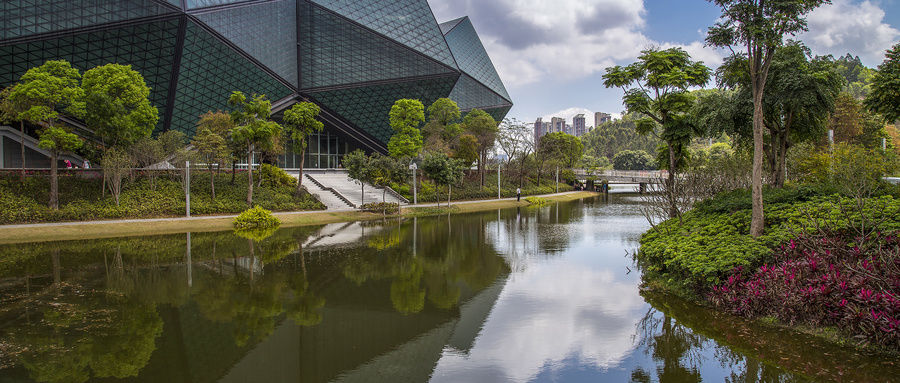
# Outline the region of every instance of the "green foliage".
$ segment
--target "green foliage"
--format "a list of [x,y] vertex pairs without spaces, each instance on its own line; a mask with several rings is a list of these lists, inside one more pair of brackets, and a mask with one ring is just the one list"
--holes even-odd
[[39,138],[39,147],[57,154],[74,151],[83,145],[83,140],[75,134],[71,133],[60,127],[52,126],[41,131]]
[[[607,68],[603,78],[605,87],[619,87],[625,90],[623,101],[629,113],[634,113],[645,116],[635,121],[636,130],[640,134],[655,134],[656,128],[660,128],[659,136],[670,147],[680,152],[679,148],[689,143],[690,139],[698,134],[698,129],[688,115],[694,104],[694,96],[687,90],[691,87],[702,87],[710,80],[710,69],[701,62],[692,61],[690,55],[681,48],[671,48],[666,50],[650,49],[642,51],[636,62],[625,67],[618,66]],[[670,158],[670,168],[678,169],[682,158],[677,156]]]
[[613,159],[613,169],[618,170],[654,170],[656,161],[653,156],[643,151],[637,151],[625,150],[616,154]]
[[423,138],[419,126],[425,121],[424,106],[419,100],[405,99],[400,99],[395,102],[389,113],[390,126],[394,129],[395,133],[388,142],[388,151],[392,157],[399,158],[408,158],[417,157],[423,146]]
[[544,198],[536,196],[530,196],[525,198],[526,201],[533,207],[540,207],[551,204],[550,203],[550,201]]
[[233,222],[234,228],[238,230],[243,229],[261,229],[274,228],[279,226],[281,222],[270,211],[258,206],[246,210],[236,217]]
[[[150,178],[140,175],[133,180],[124,178],[119,207],[108,193],[105,199],[101,197],[101,179],[83,179],[64,175],[59,180],[60,210],[54,211],[48,208],[49,179],[42,177],[26,177],[24,184],[11,175],[0,176],[0,222],[5,224],[96,220],[107,219],[176,217],[185,215],[184,191],[180,181],[167,177],[160,178],[154,183]],[[246,194],[247,182],[246,177],[238,177],[234,185],[229,182],[230,175],[207,172],[196,172],[191,175],[191,211],[193,215],[238,214],[247,208],[242,196]],[[255,202],[258,206],[274,211],[323,210],[324,206],[309,194],[295,195],[293,188],[274,186],[265,183],[257,190]],[[216,199],[211,198],[209,187],[211,175],[216,180]]]
[[261,164],[259,170],[263,185],[268,185],[273,188],[291,188],[295,187],[297,183],[297,179],[292,176],[279,167],[268,164]]
[[8,97],[9,102],[13,104],[19,112],[16,119],[23,120],[48,127],[59,117],[60,113],[79,118],[83,117],[85,112],[84,92],[80,85],[81,76],[78,70],[72,67],[67,61],[60,60],[56,61],[47,61],[41,66],[29,69],[21,78],[18,84],[14,86]]
[[453,158],[460,160],[464,167],[470,167],[478,158],[478,145],[477,138],[470,134],[464,134],[459,137],[459,143],[453,155]]
[[900,42],[886,52],[886,57],[883,63],[879,65],[872,81],[871,92],[865,100],[865,105],[870,111],[882,115],[886,121],[895,121],[900,119],[900,85]]
[[317,104],[307,102],[296,103],[291,109],[285,111],[283,120],[293,142],[294,148],[294,153],[302,156],[307,146],[307,139],[311,134],[322,131],[324,124],[316,119],[321,111]]
[[562,132],[552,132],[541,137],[536,155],[552,163],[567,167],[572,167],[582,158],[584,151],[584,146],[579,138]]
[[642,135],[637,133],[635,121],[636,117],[632,114],[626,114],[620,119],[604,123],[581,137],[581,139],[585,147],[585,154],[596,157],[611,160],[618,152],[626,150],[642,150],[646,152],[650,152],[654,151],[660,142],[658,138],[655,134],[650,134]]
[[397,214],[400,210],[400,206],[398,203],[388,202],[375,202],[373,203],[367,203],[361,206],[360,205],[360,210],[366,212],[376,213],[380,213],[386,215],[390,215]]
[[881,178],[892,173],[897,169],[897,163],[880,151],[868,149],[853,145],[841,143],[836,145],[833,151],[827,150],[817,150],[800,159],[795,171],[798,179],[802,182],[826,186],[847,196],[855,196],[866,197],[871,194],[891,188]]
[[358,149],[345,155],[342,161],[345,168],[347,169],[349,178],[362,182],[369,182],[371,178],[370,158],[362,150]]
[[150,90],[141,74],[133,70],[130,65],[108,64],[91,69],[84,73],[82,84],[85,100],[85,110],[84,119],[87,127],[93,130],[105,145],[126,147],[143,138],[149,137],[159,119],[158,110],[149,101]]
[[861,211],[848,208],[856,203],[852,199],[828,194],[832,191],[826,188],[801,187],[797,188],[766,189],[764,193],[765,214],[767,218],[765,235],[754,238],[748,234],[752,205],[749,191],[741,190],[721,194],[697,205],[695,209],[683,215],[681,219],[669,219],[643,235],[637,260],[648,277],[660,280],[678,288],[698,289],[720,283],[736,266],[752,269],[772,261],[774,247],[783,243],[799,232],[814,227],[828,227],[838,230],[846,230],[864,220],[880,222],[879,229],[888,231],[900,229],[900,201],[889,195],[867,199]]
[[427,153],[423,160],[422,169],[426,176],[440,185],[450,185],[459,182],[463,176],[463,167],[460,161],[449,157],[445,154],[441,153]]

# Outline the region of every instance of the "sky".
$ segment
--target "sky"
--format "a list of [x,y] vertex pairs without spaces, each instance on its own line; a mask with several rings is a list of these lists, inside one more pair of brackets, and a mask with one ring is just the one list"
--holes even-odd
[[[643,48],[680,46],[698,60],[713,68],[721,64],[725,51],[703,46],[706,30],[722,14],[715,5],[705,0],[428,0],[439,23],[466,15],[470,17],[512,98],[515,105],[507,117],[533,123],[537,117],[563,117],[569,120],[578,113],[584,113],[589,125],[593,124],[593,111],[622,114],[621,90],[604,88],[601,75],[608,66],[631,64]],[[814,54],[842,56],[848,53],[859,57],[866,66],[875,67],[883,61],[885,51],[900,40],[900,0],[832,0],[831,4],[820,7],[807,16],[809,31],[794,37],[809,46]]]

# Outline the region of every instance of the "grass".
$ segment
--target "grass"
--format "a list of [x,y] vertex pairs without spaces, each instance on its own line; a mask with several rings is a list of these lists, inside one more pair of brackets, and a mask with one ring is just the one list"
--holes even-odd
[[[188,219],[168,219],[100,222],[96,223],[74,223],[58,225],[30,225],[0,226],[0,244],[104,238],[197,232],[211,232],[231,230],[233,226],[233,219],[236,215],[227,216],[195,217]],[[274,213],[282,222],[282,227],[292,227],[382,219],[383,215],[356,211],[318,211],[316,212]],[[445,207],[416,207],[403,209],[402,217],[415,217],[493,210],[528,205],[526,201],[500,200],[455,204],[449,210]],[[562,195],[546,197],[549,201],[562,202],[592,197],[598,194],[589,192],[576,192]]]

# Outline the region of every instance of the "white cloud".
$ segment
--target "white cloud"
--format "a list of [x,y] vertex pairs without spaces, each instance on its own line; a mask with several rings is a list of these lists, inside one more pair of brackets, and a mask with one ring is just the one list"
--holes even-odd
[[810,46],[814,53],[819,55],[832,54],[836,56],[841,56],[849,52],[854,55],[859,55],[865,65],[872,67],[880,64],[884,57],[884,52],[897,42],[900,32],[884,21],[885,11],[870,1],[833,0],[832,4],[823,6],[815,10],[807,16],[809,31],[798,36],[803,41]]
[[[544,81],[568,81],[599,73],[609,66],[634,60],[641,50],[653,46],[674,46],[650,39],[643,32],[646,11],[643,0],[492,0],[487,2],[479,0],[430,0],[438,20],[444,21],[467,14],[473,21],[504,83],[511,88]],[[684,47],[690,52],[710,63],[720,62],[713,50],[702,48],[702,42],[698,41]]]

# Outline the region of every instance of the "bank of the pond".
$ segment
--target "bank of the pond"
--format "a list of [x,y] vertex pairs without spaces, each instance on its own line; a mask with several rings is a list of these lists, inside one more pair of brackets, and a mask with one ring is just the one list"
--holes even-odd
[[723,194],[702,203],[679,219],[664,222],[644,234],[636,258],[643,272],[645,288],[672,293],[732,314],[782,324],[797,329],[825,329],[829,331],[811,331],[845,343],[897,352],[900,348],[900,242],[900,200],[889,194],[858,200],[833,195],[814,186],[767,190],[764,194],[766,223],[765,234],[757,239],[749,235],[751,208],[748,191],[738,191]]
[[[55,241],[182,233],[187,232],[209,232],[231,230],[235,215],[219,215],[182,218],[140,219],[9,225],[0,225],[0,244],[4,244],[46,241]],[[526,200],[518,201],[513,197],[508,199],[453,202],[449,209],[446,205],[424,204],[403,207],[401,215],[407,217],[454,213],[461,213],[508,208],[529,205]],[[282,222],[282,226],[291,227],[367,220],[384,219],[383,215],[352,210],[340,210],[338,211],[326,211],[282,212],[274,213]],[[555,203],[586,198],[599,195],[593,192],[579,191],[540,196]]]

